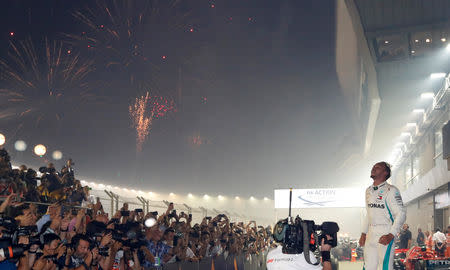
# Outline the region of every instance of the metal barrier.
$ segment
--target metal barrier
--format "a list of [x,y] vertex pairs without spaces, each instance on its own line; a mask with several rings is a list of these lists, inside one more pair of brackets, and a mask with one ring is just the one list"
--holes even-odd
[[222,255],[215,258],[206,258],[199,262],[183,262],[168,264],[164,265],[162,269],[165,270],[225,270],[266,270],[266,264],[265,266],[266,257],[267,253],[263,253],[265,254],[253,255],[247,257],[243,255],[231,255],[226,257],[226,258]]

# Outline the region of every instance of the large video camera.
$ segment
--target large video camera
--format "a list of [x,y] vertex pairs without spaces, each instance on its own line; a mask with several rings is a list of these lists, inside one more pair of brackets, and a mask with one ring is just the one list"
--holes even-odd
[[[3,227],[2,232],[2,236],[0,239],[0,256],[4,257],[8,259],[13,259],[21,257],[25,251],[29,249],[33,245],[38,244],[39,246],[40,242],[37,230],[37,226],[30,226],[22,227],[18,226],[15,220],[11,218],[7,217],[0,216],[0,227]],[[29,237],[29,245],[20,244],[18,243],[21,236]]]
[[[333,247],[337,246],[337,233],[339,230],[339,225],[335,222],[324,222],[320,225],[316,225],[314,221],[310,220],[304,220],[297,216],[294,221],[291,216],[292,189],[290,189],[289,216],[288,218],[281,220],[274,226],[273,233],[273,237],[275,241],[282,244],[282,252],[285,254],[299,254],[304,253],[305,259],[309,264],[311,264],[309,252],[313,252],[317,250],[323,239],[325,244],[329,244]],[[327,235],[331,236],[331,240],[327,240]]]

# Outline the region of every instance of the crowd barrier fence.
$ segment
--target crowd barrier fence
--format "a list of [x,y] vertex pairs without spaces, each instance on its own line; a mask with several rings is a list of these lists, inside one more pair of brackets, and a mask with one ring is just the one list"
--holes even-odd
[[263,254],[247,256],[241,255],[231,255],[226,257],[226,258],[222,255],[215,258],[206,258],[199,262],[181,262],[169,264],[164,265],[162,269],[165,270],[267,270],[265,263],[267,254],[263,252]]

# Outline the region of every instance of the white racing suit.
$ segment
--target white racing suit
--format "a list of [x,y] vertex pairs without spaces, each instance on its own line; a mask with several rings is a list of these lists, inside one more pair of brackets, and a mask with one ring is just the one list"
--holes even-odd
[[386,270],[393,270],[394,246],[395,237],[388,245],[383,245],[378,243],[381,236],[386,235],[390,233],[396,237],[400,230],[406,219],[406,210],[403,205],[402,199],[398,188],[386,182],[376,186],[370,186],[366,191],[366,205],[367,215],[366,222],[363,227],[363,233],[367,234],[364,249],[364,270],[375,270],[379,269]]

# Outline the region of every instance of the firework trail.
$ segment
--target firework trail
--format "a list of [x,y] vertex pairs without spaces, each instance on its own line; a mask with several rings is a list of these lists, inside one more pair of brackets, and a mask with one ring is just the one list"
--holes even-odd
[[88,82],[88,75],[94,70],[92,61],[82,59],[79,55],[66,50],[61,42],[44,40],[43,44],[35,44],[30,38],[23,41],[15,42],[10,42],[10,49],[6,57],[0,60],[0,105],[4,108],[11,108],[16,116],[23,117],[30,115],[36,119],[36,125],[45,118],[59,121],[66,111],[76,107],[78,103],[85,103],[96,98]]
[[135,99],[135,102],[129,106],[129,114],[132,121],[132,125],[136,131],[136,148],[138,152],[142,151],[143,144],[149,135],[152,127],[152,125],[155,119],[161,119],[167,116],[170,113],[177,111],[174,100],[169,98],[158,96],[150,96],[149,91],[146,94]]
[[136,148],[138,152],[142,151],[142,147],[150,131],[150,127],[152,123],[153,117],[153,113],[146,117],[147,112],[147,108],[148,102],[150,98],[148,91],[145,96],[137,97],[134,104],[129,106],[129,112],[132,122],[133,127],[136,129]]

